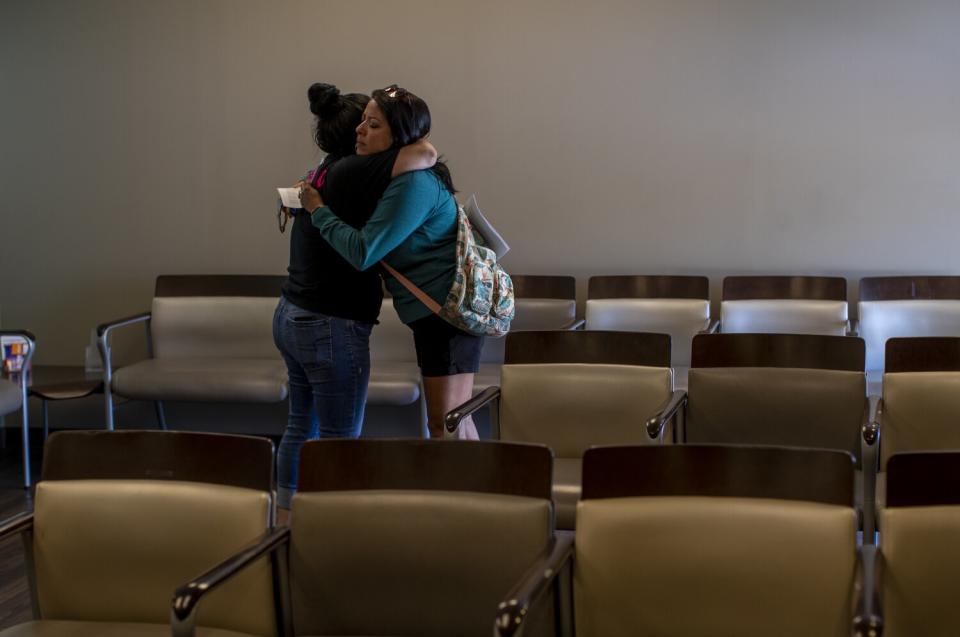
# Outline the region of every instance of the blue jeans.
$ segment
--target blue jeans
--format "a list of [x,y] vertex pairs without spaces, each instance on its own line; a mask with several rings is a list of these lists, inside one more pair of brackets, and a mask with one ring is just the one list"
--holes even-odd
[[278,449],[278,505],[288,509],[297,485],[300,450],[305,441],[320,438],[357,438],[361,431],[370,372],[369,339],[373,325],[315,313],[301,308],[281,297],[274,316],[273,329],[274,340],[287,365],[289,383],[289,412],[288,423]]

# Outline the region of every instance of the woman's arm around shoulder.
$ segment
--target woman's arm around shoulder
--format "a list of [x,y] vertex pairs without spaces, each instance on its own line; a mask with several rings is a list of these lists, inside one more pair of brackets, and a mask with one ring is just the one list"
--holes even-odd
[[435,148],[430,142],[424,138],[419,140],[401,148],[393,166],[391,177],[394,178],[402,174],[413,171],[432,168],[436,163],[438,158],[438,154]]
[[358,230],[343,222],[327,207],[322,205],[312,211],[311,221],[331,246],[345,259],[358,270],[367,270],[396,248],[423,224],[437,203],[438,189],[442,187],[429,171],[420,170],[403,174],[391,182],[366,225]]

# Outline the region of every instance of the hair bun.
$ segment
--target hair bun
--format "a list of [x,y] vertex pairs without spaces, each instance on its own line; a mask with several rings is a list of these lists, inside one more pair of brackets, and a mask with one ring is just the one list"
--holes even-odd
[[308,90],[308,97],[310,104],[310,111],[315,115],[323,118],[334,116],[341,110],[341,101],[339,89],[333,85],[322,83],[314,83]]

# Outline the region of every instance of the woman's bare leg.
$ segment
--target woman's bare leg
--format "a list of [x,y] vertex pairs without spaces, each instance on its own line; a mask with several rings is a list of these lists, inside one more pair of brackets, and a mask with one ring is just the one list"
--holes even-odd
[[[423,377],[424,389],[427,407],[428,426],[431,438],[439,438],[443,436],[444,421],[446,414],[472,397],[473,392],[474,374],[469,373],[447,376]],[[479,439],[472,417],[468,417],[462,420],[460,438],[475,440]]]

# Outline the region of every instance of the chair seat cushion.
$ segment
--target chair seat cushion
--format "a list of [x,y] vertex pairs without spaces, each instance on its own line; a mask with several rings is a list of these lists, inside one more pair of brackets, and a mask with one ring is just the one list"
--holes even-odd
[[287,396],[287,369],[281,359],[243,358],[176,358],[172,359],[148,359],[117,370],[112,379],[112,390],[118,395],[134,399],[151,400],[179,400],[184,401],[269,403],[283,401]]
[[577,503],[580,499],[582,478],[582,458],[554,458],[553,487],[553,497],[556,513],[556,524],[558,529],[574,529]]
[[[88,621],[43,620],[28,622],[0,631],[0,637],[169,637],[172,628],[166,624],[135,623],[121,622],[116,623]],[[247,633],[211,628],[197,627],[195,637],[253,637]]]
[[13,412],[20,408],[22,399],[21,391],[19,387],[12,382],[0,378],[0,415],[4,415]]
[[415,363],[400,362],[388,362],[376,361],[372,365],[368,389],[368,403],[380,405],[408,405],[417,401],[420,396],[420,374],[419,369]]

